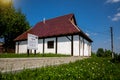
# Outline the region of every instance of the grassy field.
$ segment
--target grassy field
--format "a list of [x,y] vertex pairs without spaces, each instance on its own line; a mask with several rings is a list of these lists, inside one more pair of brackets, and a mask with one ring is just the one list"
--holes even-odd
[[48,53],[50,54],[35,54],[37,55],[33,54],[29,54],[29,57],[26,52],[26,54],[21,54],[7,53],[3,53],[5,54],[0,54],[0,58],[19,58],[32,57],[67,57],[71,55],[67,55],[57,54]]
[[57,66],[52,66],[40,68],[33,70],[28,69],[18,73],[12,74],[13,73],[5,74],[1,73],[0,76],[1,79],[0,80],[120,80],[120,63],[112,63],[110,58],[103,58],[94,57],[86,59],[78,61],[77,61],[73,63],[66,64]]

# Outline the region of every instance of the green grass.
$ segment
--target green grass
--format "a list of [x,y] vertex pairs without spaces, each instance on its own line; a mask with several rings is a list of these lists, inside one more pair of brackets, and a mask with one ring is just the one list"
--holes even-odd
[[33,57],[67,57],[71,55],[67,55],[57,54],[48,53],[50,54],[35,54],[37,55],[33,54],[29,54],[29,57],[26,52],[26,54],[21,54],[7,53],[2,53],[4,54],[0,54],[0,58],[20,58]]
[[32,70],[28,69],[18,73],[12,74],[13,73],[3,74],[3,72],[0,76],[1,78],[0,80],[120,80],[120,63],[112,63],[110,58],[103,58],[94,57],[86,59],[79,61],[75,61],[77,62],[62,65],[56,66],[50,66],[36,69]]

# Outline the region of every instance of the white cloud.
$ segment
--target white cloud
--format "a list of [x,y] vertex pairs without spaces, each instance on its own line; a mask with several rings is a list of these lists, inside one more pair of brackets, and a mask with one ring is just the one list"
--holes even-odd
[[111,16],[106,16],[110,19],[111,19]]
[[108,16],[108,18],[111,18],[111,16]]
[[120,18],[120,12],[115,15],[115,16],[119,16]]
[[118,40],[120,40],[120,37],[118,37]]
[[120,8],[118,8],[117,11],[120,11]]
[[120,0],[107,0],[106,3],[115,3],[120,2]]
[[117,13],[117,15],[116,13],[112,19],[112,21],[119,21],[120,19],[120,12]]

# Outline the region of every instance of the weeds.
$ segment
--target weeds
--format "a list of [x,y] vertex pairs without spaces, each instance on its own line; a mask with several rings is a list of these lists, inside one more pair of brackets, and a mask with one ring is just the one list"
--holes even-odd
[[91,80],[95,79],[99,80],[103,79],[104,80],[119,80],[120,78],[119,76],[120,72],[120,63],[112,63],[110,58],[101,58],[94,57],[86,59],[82,60],[79,60],[73,63],[65,64],[57,66],[50,66],[36,69],[32,70],[28,69],[24,70],[21,72],[13,74],[9,73],[10,74],[1,74],[3,80],[81,80],[79,79],[83,80],[87,80],[87,79]]

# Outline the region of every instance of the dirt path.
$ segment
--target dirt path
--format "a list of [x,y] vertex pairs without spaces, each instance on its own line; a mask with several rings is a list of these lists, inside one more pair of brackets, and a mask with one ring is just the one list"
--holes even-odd
[[75,62],[76,60],[80,60],[88,57],[43,57],[41,58],[0,58],[0,71],[2,72],[17,71],[24,69],[35,68],[47,66],[53,65],[66,64],[64,63]]

